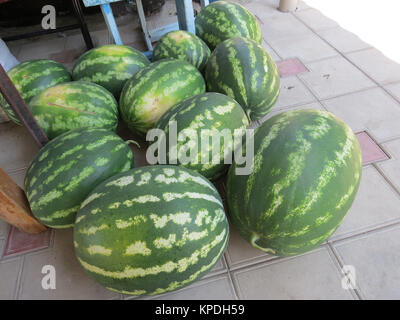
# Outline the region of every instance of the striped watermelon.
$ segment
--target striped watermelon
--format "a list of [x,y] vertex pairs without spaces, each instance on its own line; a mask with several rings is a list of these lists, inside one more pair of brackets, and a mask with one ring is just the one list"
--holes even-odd
[[211,53],[210,49],[207,46],[200,38],[186,31],[179,30],[177,31],[173,31],[166,34],[161,38],[154,49],[153,61],[157,61],[166,58],[173,58],[187,61],[193,65],[199,70],[203,70]]
[[132,153],[126,142],[114,133],[104,129],[92,128],[80,128],[68,132],[56,138],[43,147],[31,163],[25,178],[25,190],[33,213],[37,219],[47,226],[55,228],[67,228],[73,226],[76,213],[84,199],[97,185],[114,175],[131,169],[134,163]]
[[200,11],[195,20],[196,34],[205,41],[212,51],[217,45],[225,40],[236,37],[242,37],[251,39],[261,45],[262,35],[260,27],[255,16],[240,4],[224,1],[218,1],[211,4]]
[[358,190],[362,168],[361,150],[358,141],[349,127],[334,115],[325,111],[315,110],[297,110],[282,113],[271,118],[262,124],[255,132],[254,164],[252,173],[247,176],[235,175],[236,165],[232,165],[228,173],[227,188],[227,200],[232,221],[243,237],[249,241],[254,247],[274,255],[285,256],[300,254],[316,248],[336,230],[350,208]]
[[126,83],[121,94],[120,103],[120,110],[122,118],[126,123],[130,129],[140,134],[143,134],[153,127],[159,118],[170,108],[177,103],[186,98],[205,92],[205,83],[203,78],[199,71],[188,62],[175,59],[165,59],[153,63],[142,69],[129,80]]
[[[15,86],[27,103],[37,94],[45,89],[58,84],[71,81],[71,77],[67,69],[61,64],[55,61],[47,59],[38,59],[20,63],[8,71],[8,75]],[[12,121],[20,125],[21,123],[18,118],[0,93],[0,105]]]
[[94,189],[82,205],[77,215],[74,230],[74,242],[76,255],[83,268],[98,282],[108,289],[129,295],[154,295],[174,290],[191,283],[205,274],[219,261],[227,245],[229,230],[221,199],[215,187],[206,179],[194,171],[174,166],[148,166],[135,169],[112,177]]
[[110,130],[115,130],[118,122],[118,105],[115,99],[111,93],[102,87],[93,83],[81,81],[75,81],[53,86],[43,91],[34,97],[29,104],[31,110],[37,121],[48,137],[52,139],[65,132],[74,129],[82,127],[95,127],[104,128]]
[[219,44],[211,56],[206,67],[206,72],[205,77],[207,85],[208,91],[211,91],[223,93],[233,98],[244,108],[251,120],[256,120],[260,119],[268,113],[278,98],[280,90],[280,76],[276,65],[266,50],[252,40],[241,38],[234,38],[225,41]]
[[[177,104],[167,111],[157,122],[156,127],[162,129],[166,134],[166,140],[167,150],[169,150],[169,121],[176,121],[177,128],[177,132],[182,134],[187,130],[192,130],[198,143],[195,146],[195,151],[197,155],[190,162],[183,164],[178,162],[181,166],[197,171],[207,178],[212,180],[216,179],[227,170],[228,165],[224,164],[224,160],[227,156],[232,155],[233,146],[228,140],[224,142],[222,133],[227,130],[228,136],[234,141],[233,135],[237,129],[237,136],[243,136],[248,125],[249,121],[246,114],[238,103],[230,97],[217,93],[204,93],[199,95],[189,98]],[[189,137],[183,141],[178,141],[177,149],[178,159],[182,153],[186,154],[188,152],[187,147],[193,137],[188,133]],[[221,142],[218,149],[218,158],[212,158],[212,139],[221,135]],[[201,143],[202,139],[206,139],[209,143],[209,147],[203,155]],[[170,154],[167,154],[168,163],[173,163],[173,159]],[[201,159],[206,156],[208,164]],[[216,160],[214,164],[211,160]],[[210,138],[206,138],[208,134]]]
[[72,72],[72,76],[74,80],[80,80],[92,82],[102,86],[108,90],[118,99],[122,89],[127,79],[131,78],[135,74],[142,68],[151,63],[143,54],[129,46],[119,45],[111,45],[106,45],[92,49],[84,53],[77,61]]

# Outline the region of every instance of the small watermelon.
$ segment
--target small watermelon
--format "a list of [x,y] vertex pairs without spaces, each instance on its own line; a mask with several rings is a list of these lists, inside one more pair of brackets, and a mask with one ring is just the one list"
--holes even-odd
[[161,38],[154,49],[153,61],[156,61],[167,58],[173,58],[187,61],[193,65],[199,70],[203,70],[207,62],[211,52],[207,45],[198,37],[186,31],[180,30],[176,31],[173,31],[166,34]]
[[142,69],[130,79],[126,83],[121,94],[120,103],[120,110],[122,118],[130,129],[140,134],[144,134],[153,127],[159,118],[170,108],[177,103],[186,98],[205,92],[205,83],[203,78],[199,71],[192,65],[188,62],[175,59],[164,59],[153,63]]
[[244,108],[251,120],[259,120],[268,113],[278,98],[280,90],[280,76],[276,65],[266,50],[255,42],[251,40],[243,38],[234,38],[225,41],[219,44],[212,54],[207,64],[205,76],[208,91],[218,92],[223,93],[233,98]]
[[77,215],[74,230],[75,253],[82,267],[99,283],[110,290],[131,295],[153,295],[175,290],[191,283],[204,275],[216,264],[223,254],[228,242],[229,229],[222,202],[217,190],[209,181],[196,172],[176,166],[148,166],[131,170],[108,179],[92,191],[82,205]]
[[34,216],[45,225],[54,228],[67,228],[73,226],[76,213],[84,199],[97,185],[114,175],[131,169],[134,164],[132,152],[125,142],[114,133],[104,129],[90,128],[80,128],[68,132],[56,138],[43,147],[31,163],[27,171],[24,184],[27,197]]
[[[67,69],[61,64],[55,61],[47,59],[37,59],[34,60],[23,62],[17,65],[8,71],[8,75],[15,86],[22,96],[26,103],[29,103],[30,101],[35,95],[48,88],[55,85],[71,81],[71,76]],[[15,114],[2,95],[0,93],[0,105],[11,120],[17,124],[21,124],[18,118]]]
[[104,128],[110,130],[115,130],[118,122],[118,105],[115,99],[111,93],[102,87],[93,83],[81,81],[75,81],[67,83],[61,84],[49,88],[36,95],[31,101],[29,106],[38,123],[46,134],[50,140],[65,132],[74,129],[82,127],[95,127]]
[[239,37],[247,38],[255,41],[256,43],[261,44],[262,36],[260,25],[259,25],[255,16],[240,4],[224,1],[216,1],[200,11],[195,20],[196,34],[205,41],[209,48],[213,50],[218,44],[230,38]]
[[[221,176],[229,166],[223,161],[227,158],[231,157],[235,146],[234,136],[241,137],[245,134],[245,129],[249,126],[249,121],[246,114],[239,104],[231,98],[222,94],[216,93],[205,93],[186,99],[177,104],[170,109],[160,118],[155,127],[163,130],[166,134],[166,151],[172,146],[169,144],[170,136],[169,126],[171,121],[175,121],[177,130],[174,134],[183,134],[187,131],[187,136],[183,141],[178,139],[176,147],[177,164],[196,171],[209,179],[214,180]],[[183,156],[187,158],[187,152],[192,152],[193,158],[183,164],[178,161]],[[171,154],[167,152],[167,162],[173,165],[173,161]],[[216,154],[212,153],[214,140],[218,148]],[[235,143],[241,143],[241,139],[237,139]],[[224,133],[228,134],[225,141],[224,137]],[[205,140],[208,145],[203,146]]]
[[281,256],[288,256],[304,253],[317,247],[327,239],[339,226],[352,204],[359,186],[362,169],[362,160],[360,147],[357,139],[348,125],[329,112],[311,109],[290,111],[279,114],[269,119],[256,129],[254,139],[254,162],[250,175],[235,175],[237,165],[233,164],[229,170],[227,182],[227,202],[229,207],[231,220],[242,236],[250,242],[254,247],[271,254]]
[[143,54],[129,46],[111,44],[92,49],[84,53],[77,61],[73,69],[72,74],[73,79],[92,82],[102,86],[108,90],[118,99],[125,82],[135,74],[142,68],[151,63]]

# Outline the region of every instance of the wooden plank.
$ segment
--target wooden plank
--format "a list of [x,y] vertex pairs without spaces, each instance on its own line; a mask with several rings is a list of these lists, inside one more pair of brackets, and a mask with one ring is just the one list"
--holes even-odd
[[32,234],[38,233],[46,230],[46,227],[35,219],[30,209],[28,201],[23,190],[0,168],[0,218],[12,225],[25,232]]
[[30,110],[9,77],[7,73],[4,69],[0,63],[0,91],[3,95],[3,96],[19,119],[25,126],[38,145],[42,147],[49,141],[45,134],[36,121]]

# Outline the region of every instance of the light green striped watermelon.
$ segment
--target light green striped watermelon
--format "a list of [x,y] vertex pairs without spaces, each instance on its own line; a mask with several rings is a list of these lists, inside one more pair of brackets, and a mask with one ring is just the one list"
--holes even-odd
[[[20,63],[8,71],[8,75],[15,86],[27,104],[35,95],[52,86],[62,83],[71,81],[71,77],[67,69],[61,64],[55,61],[47,59],[38,59]],[[20,125],[21,123],[15,114],[2,95],[0,93],[0,105],[12,121]]]
[[255,16],[240,4],[224,1],[218,1],[209,5],[200,11],[195,20],[196,34],[205,41],[212,51],[217,45],[225,40],[236,37],[242,37],[251,39],[261,45],[262,35],[260,25],[259,25]]
[[84,53],[76,62],[72,72],[72,76],[74,80],[79,80],[93,82],[102,86],[108,90],[118,99],[125,82],[135,74],[142,68],[151,63],[143,54],[129,46],[111,44],[92,49]]
[[278,98],[280,90],[280,76],[276,65],[266,50],[252,40],[241,38],[234,38],[225,41],[219,44],[212,54],[207,64],[205,76],[208,90],[223,93],[233,98],[244,108],[251,120],[256,120],[260,119],[268,113]]
[[252,173],[248,176],[235,174],[236,165],[232,165],[228,173],[227,188],[227,200],[229,207],[231,220],[242,236],[250,242],[254,247],[271,254],[281,256],[289,256],[303,253],[315,248],[325,241],[339,226],[352,204],[359,186],[362,168],[361,150],[357,139],[350,128],[342,121],[329,112],[317,110],[295,110],[276,115],[265,122],[255,131],[254,163]]
[[82,81],[73,81],[48,88],[37,95],[31,101],[29,106],[38,123],[46,134],[49,139],[52,139],[63,133],[73,129],[84,127],[93,127],[104,128],[110,130],[115,130],[118,123],[118,105],[112,94],[104,88],[96,84]]
[[121,94],[120,103],[120,110],[122,118],[131,130],[135,131],[136,133],[143,134],[153,127],[159,118],[170,108],[177,103],[189,97],[205,92],[205,83],[203,78],[199,71],[192,65],[188,62],[175,59],[164,59],[153,63],[142,69],[131,78],[126,83]]
[[179,30],[177,31],[173,31],[166,34],[159,40],[154,50],[153,57],[153,61],[156,61],[167,58],[173,58],[187,61],[193,65],[199,70],[203,70],[211,54],[211,52],[207,45],[198,37],[186,31]]
[[76,214],[81,204],[90,192],[100,183],[114,175],[131,169],[134,164],[132,153],[126,142],[113,132],[96,128],[82,128],[72,130],[56,138],[43,147],[31,163],[28,169],[25,179],[25,191],[33,213],[37,219],[47,226],[54,228],[67,228],[73,226]]
[[[169,129],[170,122],[175,121],[177,130],[175,134],[187,136],[183,141],[178,140],[178,144],[175,146],[177,151],[177,160],[171,153],[167,153],[167,162],[171,164],[177,164],[196,171],[209,179],[214,180],[221,176],[226,170],[228,166],[223,160],[231,157],[236,145],[241,142],[241,138],[245,133],[245,129],[249,126],[249,121],[246,114],[238,103],[231,98],[225,95],[217,93],[204,93],[199,95],[189,98],[177,104],[167,111],[159,120],[155,127],[161,129],[166,133],[166,150],[173,146],[169,144],[171,131],[170,133]],[[213,153],[213,138],[217,147],[215,155]],[[186,163],[178,162],[184,154],[186,159]],[[187,153],[192,153],[193,158],[187,157]],[[238,138],[235,146],[234,135]],[[207,145],[202,145],[202,141],[207,141]],[[224,140],[224,133],[226,133],[226,140]]]
[[99,283],[110,290],[132,295],[154,295],[174,290],[189,284],[206,274],[220,259],[227,245],[229,234],[229,228],[220,196],[214,186],[206,179],[194,171],[174,166],[148,166],[131,170],[113,177],[99,185],[86,199],[78,212],[74,229],[74,242],[76,255],[83,268]]

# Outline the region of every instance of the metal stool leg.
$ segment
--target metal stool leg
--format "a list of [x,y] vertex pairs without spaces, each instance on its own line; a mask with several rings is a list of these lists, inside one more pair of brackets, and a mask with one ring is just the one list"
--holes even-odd
[[84,18],[83,13],[79,0],[72,0],[73,6],[75,13],[76,16],[79,22],[82,34],[88,50],[92,49],[94,46]]
[[148,31],[147,26],[145,15],[143,7],[142,2],[141,0],[136,0],[137,9],[141,25],[145,37],[145,41],[149,51],[152,51],[153,49],[153,48]]
[[114,17],[112,11],[110,4],[104,4],[100,6],[109,31],[112,35],[114,40],[114,43],[118,45],[122,45],[123,43],[120,36]]
[[195,29],[194,16],[193,5],[192,0],[176,0],[176,4],[177,12],[178,15],[179,27],[181,30],[185,30],[194,34],[195,34]]

